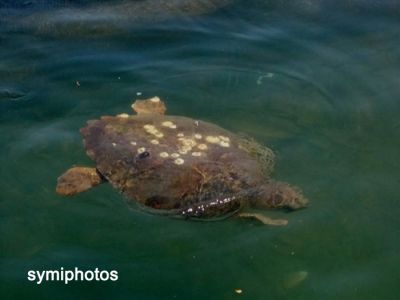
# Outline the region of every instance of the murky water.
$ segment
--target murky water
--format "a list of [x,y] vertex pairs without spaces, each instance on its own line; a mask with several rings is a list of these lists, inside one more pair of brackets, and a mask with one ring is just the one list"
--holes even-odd
[[[31,1],[31,5],[11,6],[12,1],[0,1],[0,164],[1,213],[0,271],[2,299],[45,298],[194,299],[399,299],[400,206],[399,202],[400,170],[400,38],[399,5],[392,1],[264,1],[236,1],[205,10],[169,11],[164,15],[151,13],[154,8],[148,7],[141,17],[126,18],[120,23],[113,18],[93,22],[84,18],[75,23],[78,6],[81,12],[92,5],[86,0],[48,6],[44,1]],[[311,201],[310,208],[293,213],[269,212],[270,216],[288,218],[289,226],[279,228],[263,226],[247,220],[231,219],[219,222],[187,222],[148,214],[128,208],[121,196],[107,184],[72,198],[62,198],[54,193],[56,178],[72,164],[91,165],[83,150],[79,130],[87,120],[105,114],[127,112],[137,92],[141,97],[160,96],[166,101],[170,113],[211,121],[235,132],[242,132],[273,148],[278,156],[275,177],[299,185]],[[118,269],[119,281],[103,283],[70,283],[45,282],[39,286],[27,280],[27,271],[76,267],[83,269]],[[68,17],[59,22],[48,17],[59,13],[68,8]],[[95,7],[108,14],[113,1]]]

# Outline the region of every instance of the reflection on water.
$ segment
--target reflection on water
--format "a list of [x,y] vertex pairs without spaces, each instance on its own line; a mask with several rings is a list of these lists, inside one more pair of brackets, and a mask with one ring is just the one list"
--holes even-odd
[[[1,6],[8,16],[5,23],[19,29],[32,30],[36,33],[63,36],[75,37],[79,35],[85,36],[108,35],[116,34],[126,30],[132,25],[144,23],[157,22],[174,18],[189,16],[200,15],[212,12],[231,3],[232,0],[151,0],[129,1],[92,1],[92,3],[81,3],[81,1],[34,1],[24,4],[6,2]],[[23,9],[22,8],[33,7],[29,10]]]
[[[65,298],[93,294],[144,299],[171,298],[230,298],[236,296],[235,289],[242,289],[241,297],[252,299],[268,298],[279,299],[396,299],[399,258],[399,162],[400,135],[399,72],[400,68],[398,4],[392,1],[255,1],[251,3],[239,0],[212,12],[138,22],[122,23],[122,30],[106,35],[60,35],[38,30],[37,23],[23,23],[35,16],[57,16],[64,8],[34,6],[15,9],[6,6],[3,0],[1,5],[0,50],[0,158],[1,168],[0,229],[1,233],[0,270],[2,289],[9,299],[56,294]],[[275,150],[278,158],[275,177],[299,185],[311,201],[310,207],[297,213],[271,212],[269,216],[289,218],[289,226],[282,228],[268,228],[249,221],[232,219],[220,222],[185,222],[129,209],[119,194],[106,184],[72,199],[59,198],[54,192],[56,176],[73,164],[91,165],[82,148],[79,130],[89,118],[124,112],[138,92],[143,98],[158,95],[167,102],[169,114],[185,115],[215,123],[232,131],[247,134]],[[38,289],[26,280],[26,272],[31,269],[61,268],[67,267],[117,269],[121,275],[118,284],[85,285],[76,283],[73,287],[47,283]],[[99,3],[78,0],[74,5],[90,9]],[[90,29],[90,22],[84,18],[79,27]],[[50,28],[67,28],[52,20]],[[12,18],[19,14],[26,16],[17,21]],[[75,6],[68,6],[69,12],[76,13]],[[102,7],[113,7],[108,1]]]

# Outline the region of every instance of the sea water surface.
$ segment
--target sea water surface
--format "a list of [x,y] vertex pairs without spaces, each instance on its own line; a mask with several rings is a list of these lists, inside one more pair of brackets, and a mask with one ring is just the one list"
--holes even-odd
[[[3,1],[0,7],[0,299],[7,299],[387,299],[399,299],[400,267],[400,38],[399,5],[394,1],[359,0],[355,1],[234,1],[199,12],[153,14],[151,6],[139,16],[115,18],[111,9],[114,1],[57,1],[49,4],[44,1]],[[165,100],[169,113],[213,122],[234,132],[244,133],[271,147],[277,154],[275,178],[300,186],[310,200],[309,208],[295,212],[268,212],[268,216],[289,219],[286,227],[268,227],[252,221],[233,218],[217,222],[192,222],[151,215],[129,207],[121,195],[106,184],[71,198],[63,198],[55,193],[56,178],[73,164],[93,166],[83,149],[79,129],[90,119],[106,114],[128,113],[135,98],[147,98],[156,95]],[[29,270],[56,270],[62,268],[118,270],[118,282],[43,282],[40,286],[26,278]],[[93,4],[104,14],[100,22],[78,12]]]

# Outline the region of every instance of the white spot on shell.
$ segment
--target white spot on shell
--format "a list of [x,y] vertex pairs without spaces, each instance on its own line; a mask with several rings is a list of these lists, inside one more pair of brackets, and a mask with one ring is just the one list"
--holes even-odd
[[207,136],[206,139],[206,141],[210,143],[215,144],[219,143],[220,141],[219,137],[215,136]]
[[177,153],[176,153],[172,153],[171,156],[173,158],[177,158],[181,155]]
[[153,129],[151,129],[147,131],[149,133],[153,135],[158,134],[156,133],[161,133],[155,128]]
[[192,149],[192,147],[187,145],[183,145],[185,146],[181,147],[182,150],[187,151],[191,151]]
[[178,140],[185,146],[187,146],[194,147],[197,143],[194,139],[188,138],[179,138]]
[[117,144],[116,143],[112,143],[112,145],[114,148]]
[[159,141],[155,139],[154,139],[150,141],[151,143],[156,145],[159,144]]
[[165,158],[169,157],[169,154],[166,152],[161,152],[159,155],[160,157]]
[[192,156],[198,157],[202,155],[202,153],[200,152],[192,152]]
[[230,142],[230,138],[229,137],[220,135],[219,137],[222,141],[229,142]]
[[141,147],[137,149],[137,151],[139,154],[145,152],[146,150],[146,148],[145,147]]
[[137,144],[135,141],[131,141],[130,144],[134,146],[138,145]]
[[203,150],[207,150],[208,148],[209,147],[205,144],[200,144],[196,147],[198,147],[198,149]]
[[185,162],[184,161],[182,158],[178,158],[174,160],[174,163],[178,165],[181,165]]
[[184,145],[180,147],[179,146],[179,151],[177,151],[181,154],[188,154],[186,153],[192,150],[192,147],[188,145]]
[[230,147],[230,143],[228,142],[222,141],[218,144],[222,147]]
[[170,121],[164,121],[163,123],[162,121],[162,126],[168,127],[174,124]]
[[174,122],[168,121],[163,121],[161,125],[165,127],[172,128],[170,129],[175,129],[177,128],[176,124],[172,123]]
[[143,126],[144,129],[148,131],[150,130],[154,130],[155,128],[155,126],[150,124],[147,124]]
[[155,126],[150,124],[147,124],[143,126],[147,133],[151,134],[157,137],[158,138],[162,138],[164,136],[163,133],[160,132]]
[[156,96],[154,97],[150,99],[148,99],[152,102],[156,103],[160,102],[160,98]]
[[130,116],[128,114],[124,113],[120,114],[118,114],[117,117],[122,118],[127,118]]
[[197,139],[202,139],[202,135],[200,134],[196,134],[193,136]]

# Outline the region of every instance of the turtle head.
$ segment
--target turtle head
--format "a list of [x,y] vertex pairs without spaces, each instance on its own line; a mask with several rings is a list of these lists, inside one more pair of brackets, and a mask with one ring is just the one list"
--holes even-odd
[[271,182],[262,186],[261,193],[255,201],[255,206],[267,208],[284,208],[292,210],[295,210],[303,208],[307,206],[309,201],[302,193],[300,189],[292,186],[286,183],[280,182]]

